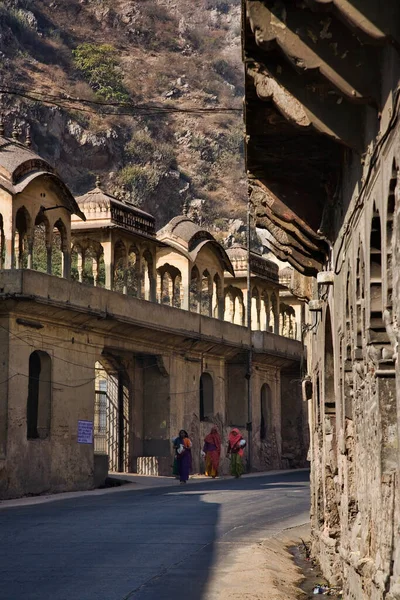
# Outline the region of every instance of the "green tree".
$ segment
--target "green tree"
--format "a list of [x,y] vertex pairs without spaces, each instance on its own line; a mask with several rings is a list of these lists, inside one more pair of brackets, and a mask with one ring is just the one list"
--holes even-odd
[[75,66],[81,73],[98,96],[106,100],[127,101],[129,98],[128,94],[123,85],[123,76],[119,68],[119,60],[114,47],[107,44],[98,45],[90,43],[85,43],[78,46],[73,52]]

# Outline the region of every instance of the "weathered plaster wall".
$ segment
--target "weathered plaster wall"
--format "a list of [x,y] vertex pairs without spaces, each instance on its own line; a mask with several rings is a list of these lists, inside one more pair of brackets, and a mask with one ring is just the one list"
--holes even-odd
[[[313,397],[310,412],[312,471],[312,501],[313,551],[328,578],[343,585],[345,598],[379,600],[400,598],[400,559],[399,536],[400,518],[399,495],[400,456],[399,451],[400,401],[398,356],[400,309],[400,254],[399,249],[400,181],[398,170],[400,163],[400,128],[396,126],[383,146],[365,194],[349,232],[342,225],[333,249],[331,264],[326,269],[335,271],[334,285],[320,286],[319,295],[324,300],[322,313],[318,313],[318,325],[308,337],[309,369],[313,379]],[[343,183],[344,204],[347,208],[344,224],[354,209],[361,185],[359,178],[361,171],[366,178],[367,166],[362,166],[354,156],[347,164],[347,175]],[[384,108],[381,128],[385,130],[392,107],[390,96]],[[372,129],[365,134],[373,137]]]
[[[6,412],[7,431],[1,428],[0,435],[6,446],[5,456],[0,458],[1,496],[12,497],[26,494],[91,488],[94,484],[93,445],[77,444],[78,420],[94,421],[95,367],[97,362],[114,374],[122,373],[129,400],[129,454],[126,465],[136,470],[138,457],[158,458],[160,474],[171,474],[172,446],[170,440],[182,428],[187,429],[193,441],[194,472],[202,470],[200,452],[205,436],[215,421],[224,438],[221,473],[229,472],[225,450],[230,424],[227,414],[231,391],[243,414],[242,431],[248,440],[250,434],[244,430],[247,419],[247,386],[238,394],[236,378],[229,384],[231,366],[239,353],[243,379],[246,372],[246,339],[251,339],[244,328],[196,314],[127,297],[107,290],[28,270],[1,272],[1,341],[1,410]],[[259,331],[253,341],[252,405],[253,429],[251,436],[254,469],[279,467],[281,463],[280,369],[287,364],[299,364],[302,348],[298,342]],[[51,359],[51,426],[47,439],[27,439],[27,410],[29,357],[33,351],[46,352]],[[269,459],[269,446],[260,441],[261,388],[267,382],[272,391],[271,426],[275,432],[277,453]],[[207,421],[200,421],[200,376],[206,372],[213,378],[214,404],[212,415]],[[8,393],[8,404],[2,400]]]

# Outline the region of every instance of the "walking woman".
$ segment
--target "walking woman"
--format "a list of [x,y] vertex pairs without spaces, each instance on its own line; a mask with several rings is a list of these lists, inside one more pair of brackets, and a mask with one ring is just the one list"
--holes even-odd
[[219,466],[221,451],[221,439],[217,428],[213,426],[210,432],[205,438],[204,441],[203,452],[205,456],[205,472],[206,476],[210,476],[215,479],[218,475]]
[[192,457],[191,450],[192,444],[189,438],[188,434],[185,430],[181,430],[178,437],[174,440],[174,444],[176,463],[178,473],[181,484],[186,484],[192,467]]
[[244,448],[246,445],[246,441],[245,441],[237,428],[233,428],[229,435],[229,440],[228,445],[227,454],[231,456],[230,471],[232,476],[239,478],[243,474],[244,470],[243,462],[242,458],[244,453]]

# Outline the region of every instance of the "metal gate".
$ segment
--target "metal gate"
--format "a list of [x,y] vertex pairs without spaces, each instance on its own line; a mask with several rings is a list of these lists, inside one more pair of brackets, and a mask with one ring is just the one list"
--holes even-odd
[[109,471],[127,472],[129,468],[129,432],[130,428],[129,415],[129,390],[125,384],[122,373],[114,374],[109,374],[101,364],[96,363],[96,383],[94,437],[94,451],[98,453],[107,453],[109,458]]

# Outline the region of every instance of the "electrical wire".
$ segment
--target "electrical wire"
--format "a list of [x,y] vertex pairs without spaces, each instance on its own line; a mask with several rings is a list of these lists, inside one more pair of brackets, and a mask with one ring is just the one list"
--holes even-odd
[[[50,383],[54,385],[59,385],[63,387],[74,388],[80,388],[96,380],[96,376],[88,380],[84,380],[84,383],[77,385],[72,385],[60,382],[39,380],[45,383]],[[87,366],[73,362],[55,355],[51,358],[76,366],[83,368],[93,369],[93,366]],[[26,344],[30,347],[37,349],[35,345],[30,343],[1,325],[0,328]],[[169,397],[173,396],[197,393],[199,388],[194,388],[189,390],[184,390],[180,392],[168,392]],[[2,385],[18,375],[22,376],[26,378],[37,379],[25,374],[17,372],[5,380],[0,383]],[[154,368],[154,364],[146,366],[137,366],[142,371],[150,368]],[[92,354],[97,356],[101,365],[101,357],[98,352],[96,353],[88,353],[80,350],[86,354]],[[142,391],[140,388],[133,388],[132,392],[139,393]],[[165,397],[165,394],[161,392],[157,395],[157,391],[154,395],[155,397],[159,396]],[[58,340],[58,338],[54,336],[47,336],[51,338]],[[86,344],[86,342],[78,342],[81,344]]]
[[[171,105],[164,106],[156,104],[136,104],[132,102],[113,102],[74,97],[66,94],[64,96],[41,92],[34,90],[27,90],[20,88],[0,87],[0,94],[11,96],[18,96],[36,102],[40,102],[44,104],[49,104],[63,108],[68,108],[83,112],[95,113],[99,115],[140,116],[145,116],[165,114],[190,114],[194,115],[233,114],[242,114],[244,108],[240,108],[225,106],[203,107],[182,107]],[[116,111],[103,111],[99,112],[95,107],[119,109]]]

